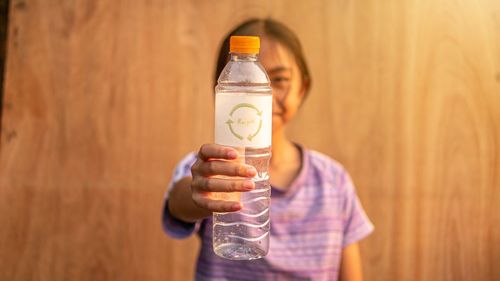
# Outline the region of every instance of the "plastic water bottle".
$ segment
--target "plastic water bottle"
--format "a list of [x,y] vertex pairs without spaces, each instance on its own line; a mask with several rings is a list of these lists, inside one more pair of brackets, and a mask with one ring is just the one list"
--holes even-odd
[[248,260],[261,258],[267,254],[269,249],[269,241],[270,219],[269,220],[270,190],[268,168],[271,152],[272,118],[272,96],[269,78],[258,60],[258,56],[260,45],[259,37],[249,36],[231,36],[230,41],[230,51],[231,59],[220,74],[216,88],[215,129],[215,142],[222,145],[231,146],[238,150],[240,155],[238,160],[243,163],[254,166],[258,174],[252,179],[255,184],[255,189],[247,192],[220,193],[218,199],[229,201],[238,201],[242,203],[243,207],[240,211],[227,213],[213,213],[213,247],[216,254],[224,258],[235,260]]

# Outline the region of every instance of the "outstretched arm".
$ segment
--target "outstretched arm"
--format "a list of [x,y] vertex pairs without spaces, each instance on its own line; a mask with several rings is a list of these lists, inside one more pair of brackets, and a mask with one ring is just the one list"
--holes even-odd
[[352,243],[344,248],[342,252],[341,263],[339,277],[339,281],[363,281],[361,261],[359,247],[358,243]]

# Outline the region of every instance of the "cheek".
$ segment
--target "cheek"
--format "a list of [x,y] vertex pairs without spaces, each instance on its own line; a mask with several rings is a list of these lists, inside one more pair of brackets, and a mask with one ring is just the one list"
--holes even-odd
[[300,101],[297,97],[293,96],[291,96],[284,102],[285,112],[283,116],[283,121],[287,122],[295,116],[297,112],[300,105]]
[[300,99],[295,96],[288,96],[286,100],[279,106],[275,100],[273,103],[273,112],[280,114],[273,114],[272,121],[273,131],[276,131],[286,125],[296,114],[298,110],[300,103]]

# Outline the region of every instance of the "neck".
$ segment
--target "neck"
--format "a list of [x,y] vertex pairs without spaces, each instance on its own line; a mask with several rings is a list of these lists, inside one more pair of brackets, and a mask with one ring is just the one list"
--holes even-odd
[[294,145],[286,136],[284,130],[279,130],[281,131],[274,132],[272,138],[272,154],[270,166],[275,167],[279,166],[286,162],[296,158],[297,150]]
[[283,130],[277,132],[273,132],[272,147],[272,155],[269,168],[271,179],[271,185],[278,189],[287,190],[300,171],[301,164],[301,160],[300,150],[289,140],[287,138]]

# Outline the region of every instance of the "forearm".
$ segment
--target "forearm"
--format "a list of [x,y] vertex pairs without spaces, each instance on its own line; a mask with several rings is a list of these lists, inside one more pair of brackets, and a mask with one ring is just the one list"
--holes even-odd
[[359,247],[358,243],[354,243],[344,248],[342,252],[341,265],[339,277],[339,281],[362,281],[363,279],[361,261]]
[[190,184],[191,185],[191,177],[186,177],[176,183],[170,192],[168,202],[169,211],[171,215],[180,220],[187,222],[195,222],[201,219],[213,215],[209,210],[201,208],[196,205],[192,199]]

